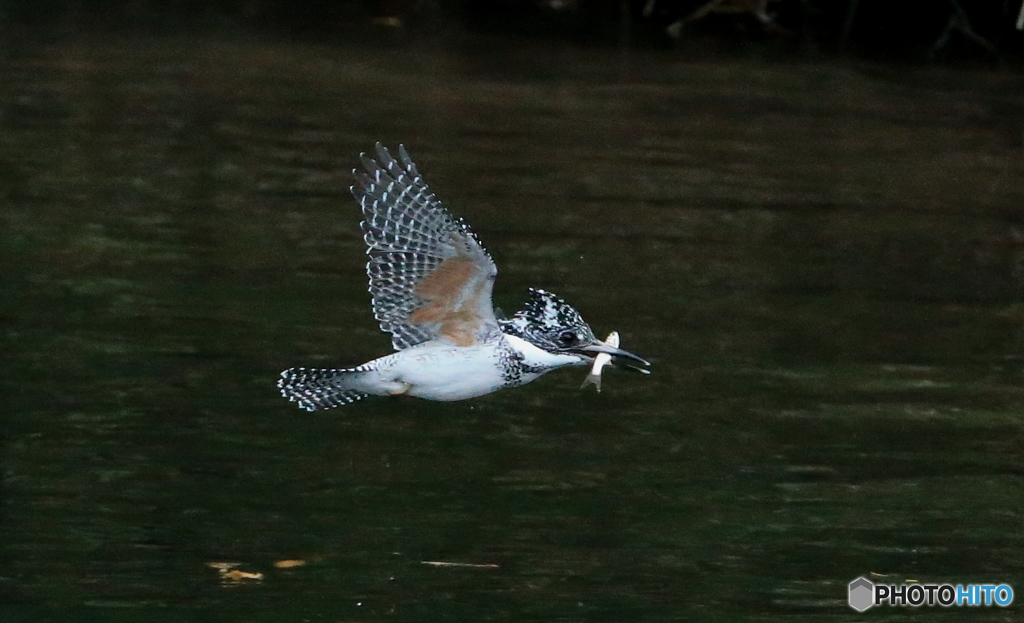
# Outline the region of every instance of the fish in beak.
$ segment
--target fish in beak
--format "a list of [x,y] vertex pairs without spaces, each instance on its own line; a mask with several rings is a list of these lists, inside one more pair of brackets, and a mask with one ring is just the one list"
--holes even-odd
[[619,336],[617,332],[612,332],[605,341],[597,340],[593,343],[578,348],[579,353],[588,356],[593,353],[594,360],[593,365],[581,388],[591,384],[595,385],[599,393],[601,389],[601,374],[604,367],[610,363],[625,369],[647,374],[651,372],[630,362],[635,361],[649,367],[649,362],[633,354],[618,347],[619,343]]
[[612,363],[619,367],[636,369],[649,374],[649,371],[628,362],[630,361],[639,363],[645,366],[650,366],[649,362],[634,354],[603,341],[597,340],[595,343],[577,348],[583,354],[592,356],[597,354],[604,353],[612,356]]

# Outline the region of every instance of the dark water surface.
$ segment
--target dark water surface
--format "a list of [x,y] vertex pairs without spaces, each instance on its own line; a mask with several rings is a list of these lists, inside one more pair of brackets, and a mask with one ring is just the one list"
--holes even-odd
[[[1024,595],[1008,609],[906,611],[880,608],[859,616],[846,606],[846,583],[862,574],[893,582],[1007,582],[1024,592],[1024,97],[1019,74],[932,68],[686,61],[674,55],[623,54],[498,42],[415,45],[396,51],[173,39],[100,41],[6,49],[0,71],[0,342],[1,356],[0,621],[363,621],[896,620],[916,613],[938,621],[1020,621]],[[625,346],[655,363],[650,378],[609,371],[601,395],[578,389],[585,370],[559,371],[529,386],[458,404],[379,398],[326,413],[302,413],[276,395],[276,373],[292,365],[351,365],[389,351],[370,314],[357,209],[347,192],[351,169],[374,141],[405,142],[440,198],[471,223],[498,262],[497,304],[512,312],[532,285],[556,291],[580,309],[599,335],[619,329]],[[263,578],[218,577],[218,561]],[[434,567],[424,560],[482,565]]]

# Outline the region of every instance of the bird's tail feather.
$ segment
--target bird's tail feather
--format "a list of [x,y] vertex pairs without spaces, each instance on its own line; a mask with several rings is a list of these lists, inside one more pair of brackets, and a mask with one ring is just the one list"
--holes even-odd
[[358,401],[369,394],[350,387],[351,382],[365,372],[357,369],[321,369],[291,368],[281,373],[278,386],[283,396],[293,402],[297,402],[298,406],[308,411],[333,408]]

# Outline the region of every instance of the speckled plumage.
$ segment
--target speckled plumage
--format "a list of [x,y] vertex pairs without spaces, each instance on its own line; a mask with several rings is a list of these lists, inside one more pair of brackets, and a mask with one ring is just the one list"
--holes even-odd
[[283,371],[277,385],[284,396],[306,410],[327,409],[354,402],[368,395],[408,395],[433,400],[461,400],[528,383],[548,371],[568,365],[585,365],[593,358],[581,351],[598,342],[578,312],[558,297],[542,290],[530,289],[530,301],[510,319],[496,319],[491,294],[498,269],[465,222],[453,218],[432,193],[402,146],[397,160],[378,143],[376,160],[362,155],[363,171],[353,171],[357,183],[351,189],[364,214],[362,225],[368,256],[367,271],[374,315],[383,330],[390,333],[396,352],[352,368],[317,369],[293,368]]
[[393,347],[398,350],[438,338],[442,329],[436,321],[412,322],[411,317],[423,302],[415,290],[447,260],[463,257],[474,272],[472,278],[483,290],[479,304],[473,311],[484,321],[481,330],[485,338],[497,337],[498,329],[491,302],[491,289],[498,269],[468,226],[462,220],[455,220],[433,195],[403,146],[399,147],[399,163],[378,143],[378,161],[361,156],[365,172],[353,171],[357,184],[351,188],[363,211],[362,227],[369,257],[367,271],[374,314],[383,331],[392,333]]

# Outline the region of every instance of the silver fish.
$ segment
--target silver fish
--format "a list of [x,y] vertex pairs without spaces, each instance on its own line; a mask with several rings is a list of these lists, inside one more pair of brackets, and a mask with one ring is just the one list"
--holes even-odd
[[[611,363],[612,355],[605,353],[598,353],[594,359],[590,372],[584,380],[581,386],[581,389],[589,385],[594,385],[599,393],[601,390],[601,377],[603,368]],[[613,330],[608,336],[604,342],[609,346],[618,348],[620,343],[620,338],[617,332]]]

